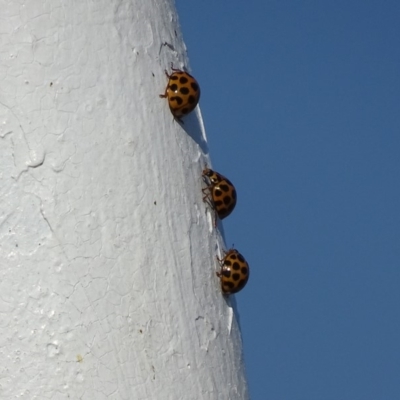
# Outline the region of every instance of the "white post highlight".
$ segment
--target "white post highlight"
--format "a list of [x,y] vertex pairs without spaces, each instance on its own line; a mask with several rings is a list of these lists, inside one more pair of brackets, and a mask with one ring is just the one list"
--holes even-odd
[[201,171],[209,160],[203,125],[198,108],[180,124],[174,121],[166,100],[158,98],[168,82],[163,69],[188,66],[173,0],[67,0],[30,0],[25,2],[0,0],[0,399],[145,400],[240,400],[248,398],[242,356],[241,340],[234,297],[223,298],[216,273],[218,266],[215,256],[222,256],[223,237],[213,225],[213,215],[203,202]]

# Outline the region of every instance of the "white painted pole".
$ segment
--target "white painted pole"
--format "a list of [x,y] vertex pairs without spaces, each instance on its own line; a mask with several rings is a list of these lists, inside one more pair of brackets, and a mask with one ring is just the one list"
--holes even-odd
[[172,119],[166,100],[157,97],[166,87],[165,68],[186,66],[185,50],[172,0],[20,1],[0,0],[0,369],[0,399],[162,400],[248,399],[234,298],[222,297],[215,271],[218,267],[215,256],[222,256],[223,238],[213,226],[212,215],[202,200],[201,170],[208,159],[208,150],[199,110],[185,118],[183,127]]

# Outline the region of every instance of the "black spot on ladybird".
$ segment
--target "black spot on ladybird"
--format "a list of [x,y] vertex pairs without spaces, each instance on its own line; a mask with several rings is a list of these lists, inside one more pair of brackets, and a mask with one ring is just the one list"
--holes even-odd
[[224,263],[225,265],[230,266],[232,265],[232,262],[229,260],[225,260]]
[[180,93],[184,95],[190,94],[189,93],[189,89],[187,87],[183,87],[180,89]]
[[173,84],[169,86],[170,90],[174,92],[175,92],[179,89],[178,88],[177,84]]
[[227,269],[223,270],[223,273],[222,273],[225,277],[230,278],[231,274],[231,271],[229,270],[225,270]]
[[243,275],[247,275],[248,273],[248,268],[247,267],[243,267],[242,266],[241,271]]
[[222,184],[218,186],[222,189],[220,190],[223,190],[225,192],[229,192],[230,188],[227,184]]
[[220,200],[216,200],[218,201],[214,201],[216,202],[214,203],[216,207],[219,207],[223,205],[222,201]]
[[187,77],[181,76],[179,80],[180,83],[183,84],[184,84],[188,82],[188,79],[186,78]]
[[219,196],[223,195],[222,194],[221,190],[220,190],[216,188],[214,194],[215,192],[215,195],[219,197]]
[[239,270],[240,268],[240,267],[239,263],[235,261],[232,266],[233,269],[235,270]]
[[245,262],[245,261],[244,257],[240,254],[238,254],[238,258],[241,262]]
[[233,289],[235,286],[236,285],[232,282],[231,282],[227,281],[229,282],[224,282],[224,286],[228,287],[229,289]]
[[175,97],[171,97],[171,101],[176,101],[178,105],[181,105],[183,102],[182,98],[178,96],[173,96]]
[[239,281],[240,277],[240,274],[238,273],[234,273],[232,276],[233,280],[238,281]]
[[224,200],[224,204],[226,205],[230,204],[231,200],[231,197],[227,196],[225,196],[223,202]]
[[188,101],[190,104],[194,104],[196,101],[195,97],[191,95],[190,95],[188,99]]
[[198,91],[199,88],[197,83],[193,82],[192,81],[191,86],[194,91]]
[[178,80],[179,79],[177,75],[173,75],[169,78],[172,80]]

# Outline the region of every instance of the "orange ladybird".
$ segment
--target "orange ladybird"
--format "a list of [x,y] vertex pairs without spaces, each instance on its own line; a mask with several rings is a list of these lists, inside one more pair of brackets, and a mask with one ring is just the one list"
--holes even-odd
[[200,88],[198,83],[194,77],[184,71],[177,69],[171,67],[173,72],[171,75],[166,70],[165,73],[169,79],[169,80],[164,94],[160,94],[160,98],[167,98],[172,115],[180,122],[184,122],[180,119],[194,110],[200,99]]
[[236,205],[237,199],[237,194],[234,186],[226,177],[208,168],[205,168],[202,173],[203,178],[208,186],[201,191],[205,194],[203,201],[207,202],[215,211],[218,217],[222,219],[231,214]]
[[221,267],[220,270],[216,274],[220,279],[222,292],[227,295],[236,293],[240,291],[246,284],[249,278],[249,265],[241,254],[235,249],[231,249],[224,253],[226,254],[222,260],[217,257],[217,259]]

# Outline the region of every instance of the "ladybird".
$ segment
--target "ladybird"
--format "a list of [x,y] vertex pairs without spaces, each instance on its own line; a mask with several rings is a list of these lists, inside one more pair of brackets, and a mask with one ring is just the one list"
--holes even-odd
[[200,99],[200,88],[198,83],[194,77],[184,71],[171,67],[173,72],[171,75],[166,70],[165,73],[169,80],[164,94],[158,95],[162,98],[167,98],[170,109],[172,114],[179,122],[183,123],[184,122],[180,119],[194,110]]
[[231,249],[224,253],[226,254],[223,259],[216,258],[220,264],[221,268],[216,274],[220,279],[222,292],[227,295],[236,293],[240,291],[246,284],[249,278],[249,265],[241,254],[235,249]]
[[206,202],[215,210],[218,217],[222,219],[231,214],[236,205],[237,199],[237,195],[236,190],[232,183],[224,176],[208,168],[205,168],[202,173],[203,178],[207,185],[207,187],[201,190],[205,195],[202,200]]

